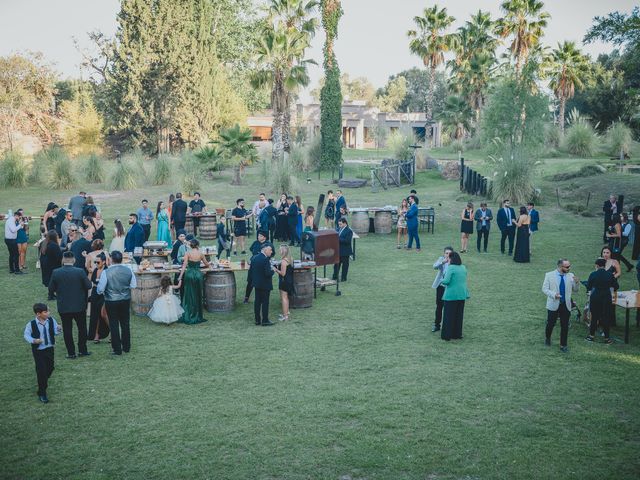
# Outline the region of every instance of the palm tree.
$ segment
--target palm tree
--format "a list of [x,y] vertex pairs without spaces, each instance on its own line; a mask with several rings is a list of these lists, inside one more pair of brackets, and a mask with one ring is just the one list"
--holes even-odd
[[310,83],[306,65],[316,62],[312,60],[303,60],[302,56],[309,45],[309,36],[297,31],[288,31],[284,29],[274,29],[267,26],[257,40],[256,51],[256,63],[262,67],[253,73],[250,83],[256,88],[262,88],[267,86],[271,87],[271,104],[273,111],[272,138],[272,161],[280,161],[284,150],[284,136],[283,129],[285,115],[289,107],[289,94]]
[[411,52],[421,58],[425,66],[429,69],[430,81],[426,99],[426,115],[427,131],[429,131],[429,124],[432,120],[433,114],[433,101],[436,69],[444,62],[444,53],[449,51],[455,46],[456,35],[444,33],[456,19],[448,15],[446,7],[441,9],[436,4],[431,8],[425,8],[423,17],[415,16],[414,20],[417,30],[409,30],[407,34],[410,39],[409,47]]
[[496,22],[496,32],[501,38],[513,37],[509,49],[515,60],[516,77],[519,78],[523,65],[526,61],[530,52],[539,42],[544,33],[544,29],[550,16],[547,12],[543,11],[544,3],[538,0],[505,0],[501,5],[504,16]]
[[459,140],[463,138],[466,131],[469,131],[471,126],[471,120],[473,117],[473,112],[465,99],[457,96],[450,96],[445,100],[444,109],[438,117],[439,119],[443,121],[444,126],[449,128],[453,133],[453,138]]
[[559,43],[557,48],[552,51],[551,58],[551,64],[547,74],[550,79],[550,87],[553,89],[554,93],[560,104],[559,117],[560,132],[564,135],[565,119],[565,111],[566,101],[574,96],[576,88],[581,89],[583,86],[583,79],[588,73],[589,66],[587,57],[581,53],[574,42],[567,41]]
[[218,146],[220,154],[233,165],[234,172],[232,184],[237,185],[241,184],[241,174],[245,167],[254,162],[257,158],[257,150],[254,144],[251,143],[252,133],[249,128],[243,128],[237,124],[230,128],[219,131],[219,137],[214,143]]

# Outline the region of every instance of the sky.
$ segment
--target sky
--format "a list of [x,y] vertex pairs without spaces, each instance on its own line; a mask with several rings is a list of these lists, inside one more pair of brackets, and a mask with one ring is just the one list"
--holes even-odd
[[[81,46],[89,47],[87,32],[97,30],[112,36],[116,30],[116,17],[119,7],[119,0],[0,0],[0,55],[28,51],[42,52],[63,78],[80,76],[81,57],[74,46],[72,38],[77,38]],[[424,8],[435,3],[422,0],[343,0],[344,15],[340,21],[336,52],[341,70],[353,77],[365,76],[377,87],[384,86],[389,76],[412,67],[423,67],[420,58],[410,55],[406,32],[413,27],[413,17],[421,14]],[[553,0],[545,2],[545,9],[552,15],[542,43],[555,47],[559,41],[572,40],[581,45],[583,36],[595,16],[603,16],[615,10],[629,12],[638,2],[633,0]],[[491,12],[494,17],[499,17],[499,0],[440,0],[437,4],[448,9],[448,13],[456,18],[454,28],[460,26],[479,9]],[[318,66],[310,67],[311,85],[301,96],[302,102],[310,101],[309,91],[316,86],[321,76],[323,33],[319,30],[306,57],[317,60]],[[594,56],[612,49],[611,45],[595,43],[583,46],[583,51]]]

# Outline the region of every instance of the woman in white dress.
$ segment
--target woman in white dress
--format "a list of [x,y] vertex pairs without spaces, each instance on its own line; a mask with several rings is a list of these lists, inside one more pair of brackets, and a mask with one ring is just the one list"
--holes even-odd
[[114,222],[115,226],[114,231],[114,235],[110,245],[109,252],[117,251],[124,252],[125,231],[121,222],[118,218]]
[[181,282],[174,286],[169,276],[163,276],[161,279],[161,287],[158,296],[154,302],[152,307],[148,314],[149,318],[156,323],[172,324],[178,321],[184,312],[184,310],[180,304],[179,298],[173,292],[174,289],[179,289]]

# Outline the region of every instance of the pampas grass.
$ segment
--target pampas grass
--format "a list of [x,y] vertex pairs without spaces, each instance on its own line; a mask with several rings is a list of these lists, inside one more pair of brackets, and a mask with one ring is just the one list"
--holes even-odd
[[27,169],[23,158],[20,153],[13,151],[7,151],[0,162],[0,183],[5,187],[11,187],[20,188],[26,186],[27,174]]
[[167,183],[171,177],[172,169],[171,163],[169,157],[161,155],[155,159],[153,166],[153,185],[163,185]]

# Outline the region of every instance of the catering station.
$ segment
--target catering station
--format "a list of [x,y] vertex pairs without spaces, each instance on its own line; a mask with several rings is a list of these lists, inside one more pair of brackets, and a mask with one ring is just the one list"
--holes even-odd
[[[398,217],[398,207],[389,205],[381,207],[350,207],[349,210],[351,217],[350,225],[353,231],[361,237],[365,236],[369,233],[382,234],[390,234],[397,223]],[[434,233],[435,223],[435,209],[432,207],[418,207],[418,218],[420,227],[426,227],[428,232]]]

